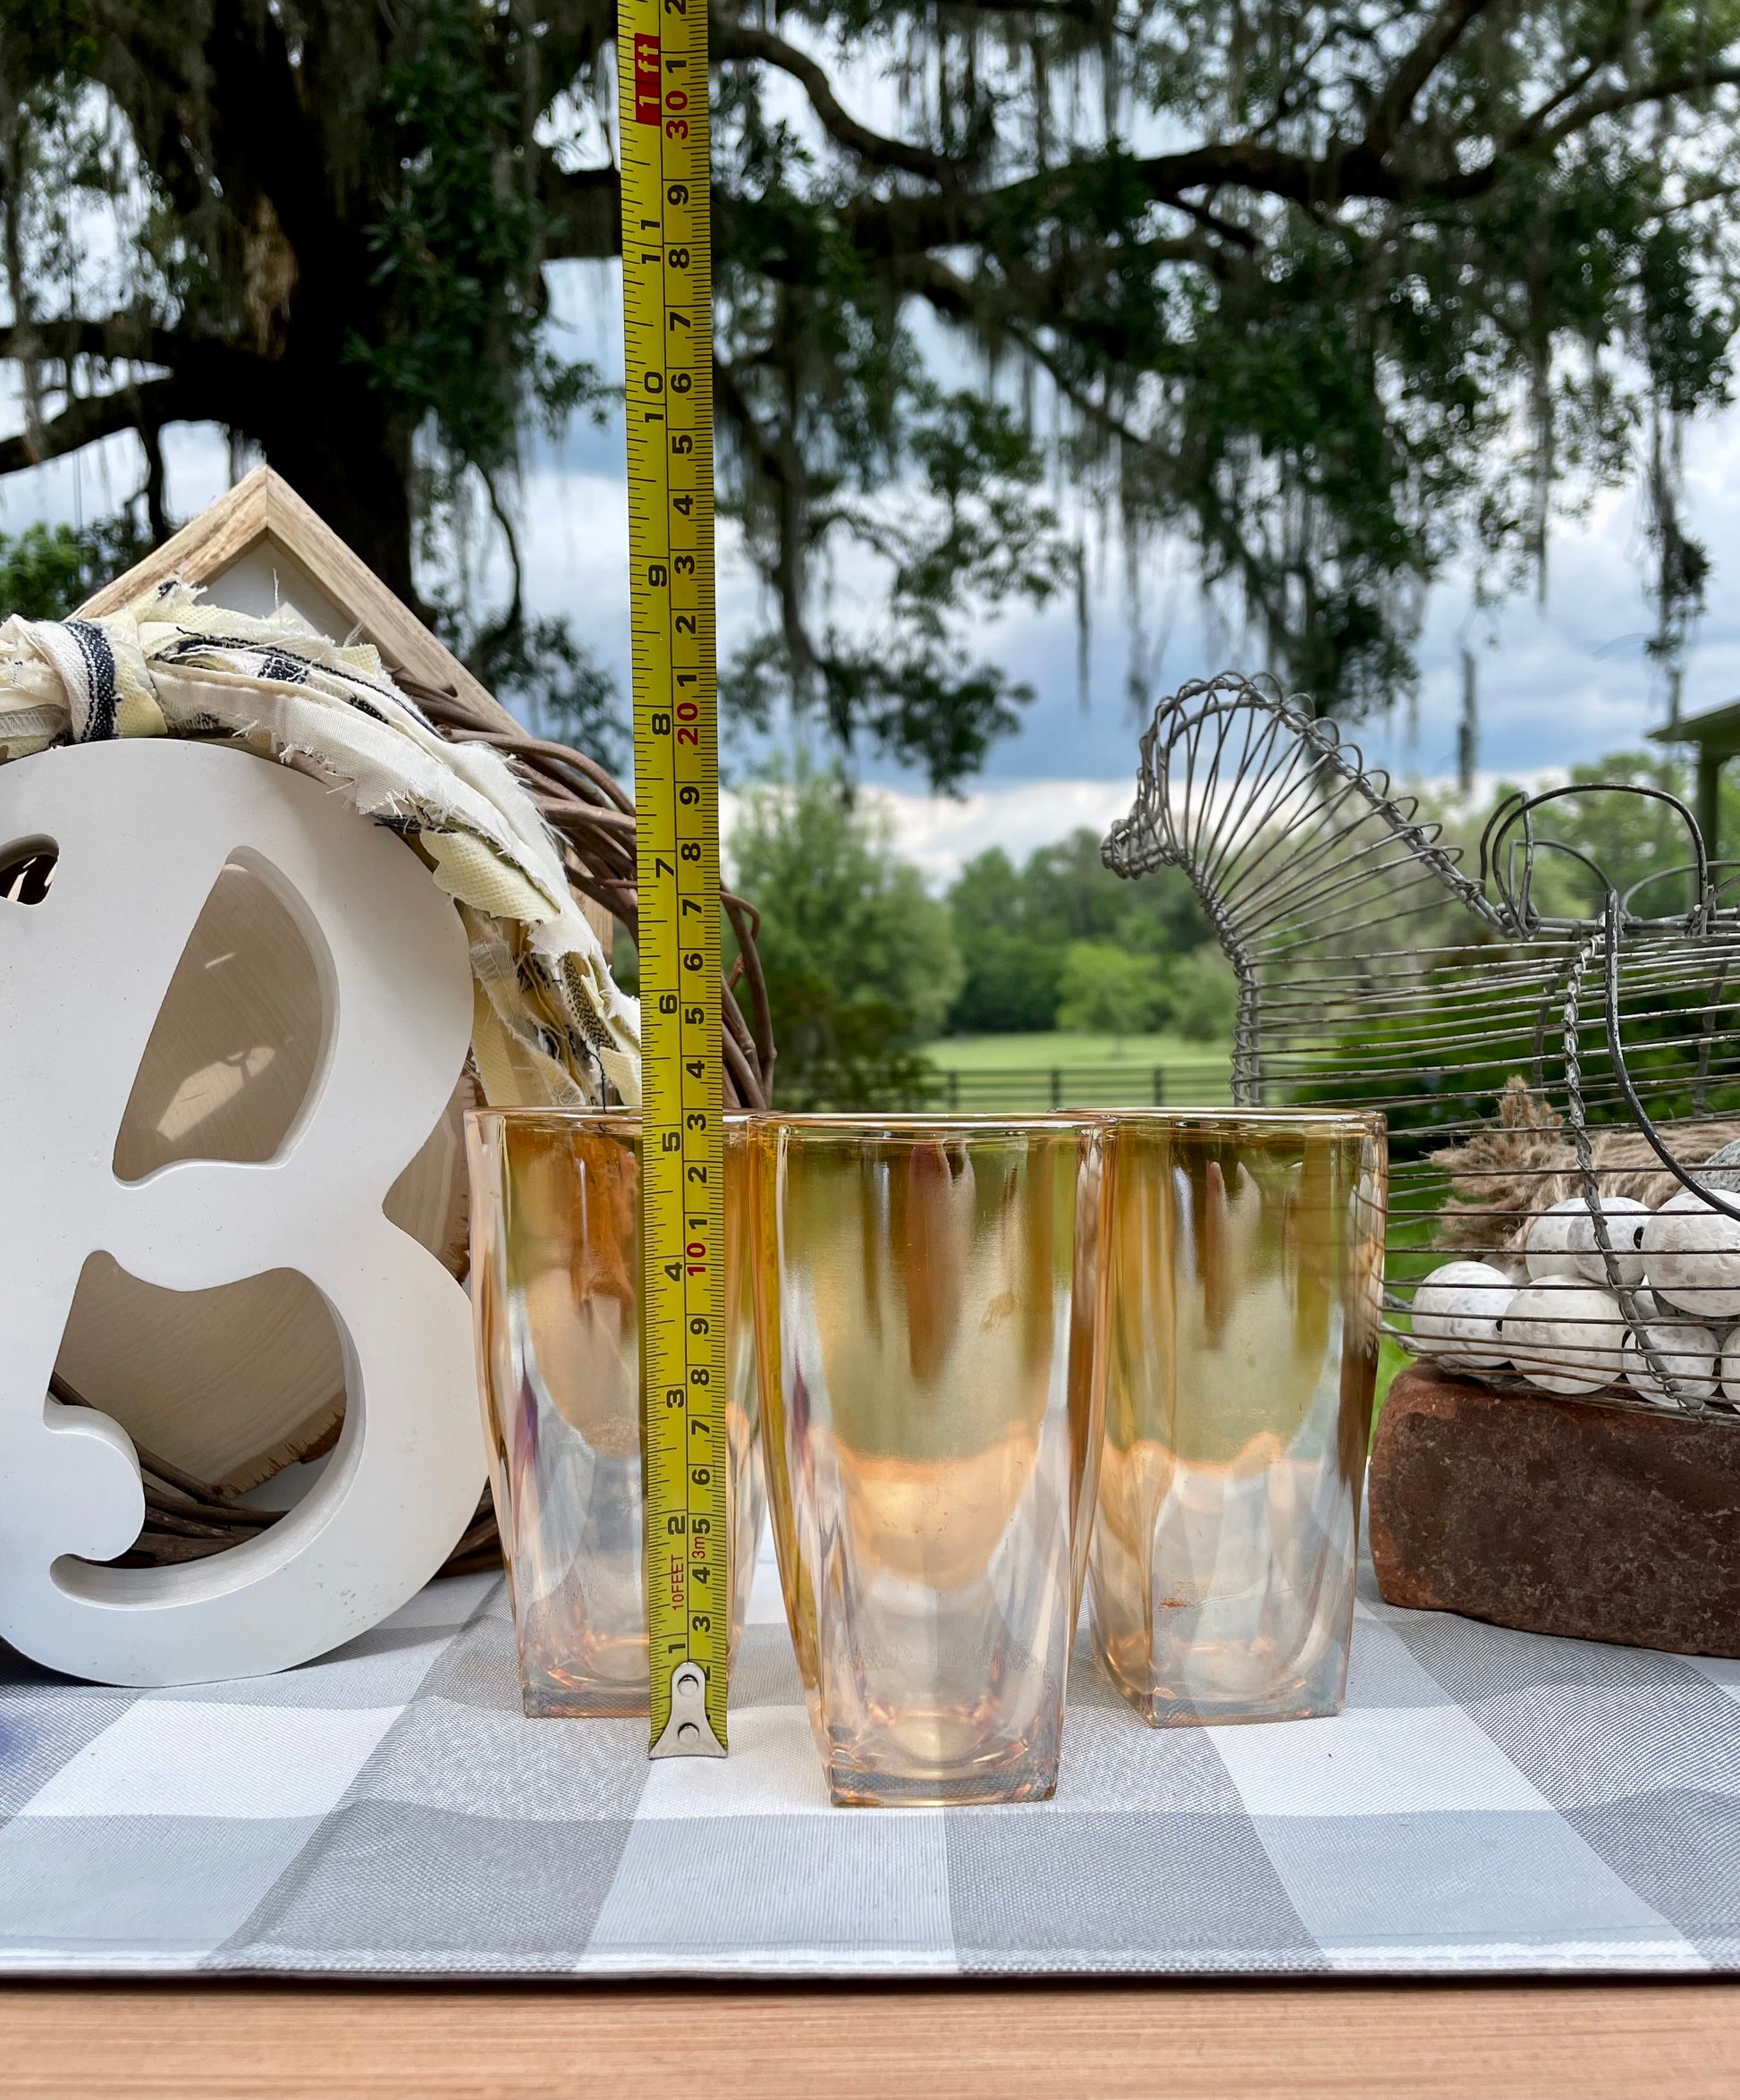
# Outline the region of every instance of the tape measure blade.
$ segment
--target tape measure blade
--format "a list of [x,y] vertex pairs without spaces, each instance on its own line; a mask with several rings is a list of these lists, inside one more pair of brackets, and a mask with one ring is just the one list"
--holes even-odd
[[728,1514],[716,683],[714,630],[710,203],[705,0],[623,0],[619,8],[618,67],[642,1036],[642,1356],[651,1755],[724,1755],[731,1596]]

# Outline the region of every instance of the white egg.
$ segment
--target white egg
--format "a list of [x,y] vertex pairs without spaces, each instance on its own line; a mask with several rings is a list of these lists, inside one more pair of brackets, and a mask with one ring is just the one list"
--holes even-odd
[[1515,1294],[1515,1286],[1498,1267],[1476,1260],[1456,1260],[1435,1268],[1416,1288],[1411,1304],[1413,1337],[1423,1352],[1449,1368],[1491,1369],[1504,1360],[1505,1351],[1499,1338],[1499,1323]]
[[1660,1360],[1663,1370],[1681,1388],[1678,1396],[1670,1394],[1651,1365],[1637,1335],[1627,1333],[1621,1346],[1625,1378],[1640,1395],[1662,1407],[1677,1407],[1684,1398],[1703,1402],[1717,1396],[1721,1362],[1721,1342],[1710,1327],[1693,1322],[1652,1322],[1642,1330],[1643,1341]]
[[1499,1340],[1513,1366],[1532,1384],[1549,1393],[1573,1393],[1594,1391],[1617,1381],[1621,1370],[1621,1342],[1626,1331],[1617,1297],[1574,1278],[1554,1276],[1518,1291],[1502,1317]]
[[[1606,1288],[1609,1283],[1607,1269],[1595,1238],[1594,1221],[1584,1197],[1572,1196],[1533,1218],[1525,1241],[1525,1255],[1531,1281],[1542,1281],[1552,1276],[1579,1277]],[[1599,1201],[1613,1252],[1618,1282],[1630,1288],[1643,1279],[1645,1266],[1638,1250],[1650,1214],[1647,1205],[1629,1197],[1604,1196]]]
[[1701,1186],[1728,1194],[1740,1193],[1740,1139],[1720,1148],[1693,1172]]
[[1631,1284],[1631,1309],[1640,1322],[1654,1319],[1673,1319],[1673,1306],[1665,1306],[1650,1288],[1650,1279],[1643,1277],[1643,1283]]
[[[1566,1204],[1558,1204],[1532,1218],[1524,1243],[1524,1256],[1530,1281],[1543,1281],[1554,1276],[1577,1278],[1580,1274],[1571,1241],[1572,1220],[1570,1207]],[[1579,1199],[1572,1199],[1579,1209],[1584,1208]]]
[[1740,1316],[1740,1217],[1729,1216],[1694,1192],[1682,1190],[1658,1209],[1645,1224],[1641,1247],[1651,1285],[1659,1298],[1681,1309],[1720,1320]]

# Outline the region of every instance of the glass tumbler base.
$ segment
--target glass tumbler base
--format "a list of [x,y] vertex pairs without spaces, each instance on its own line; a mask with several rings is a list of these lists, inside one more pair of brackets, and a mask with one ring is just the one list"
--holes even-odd
[[1047,1765],[949,1779],[911,1778],[829,1767],[828,1781],[831,1803],[838,1807],[899,1808],[936,1808],[1043,1801],[1054,1796],[1059,1777],[1056,1760]]
[[1217,1689],[1209,1682],[1190,1687],[1134,1683],[1111,1664],[1102,1648],[1099,1658],[1122,1698],[1151,1728],[1221,1726],[1334,1717],[1345,1705],[1347,1662],[1345,1653],[1326,1658],[1325,1665],[1307,1673],[1295,1673],[1264,1685]]
[[860,1744],[854,1749],[839,1741],[823,1748],[823,1757],[832,1803],[845,1807],[932,1808],[1038,1801],[1051,1799],[1058,1783],[1060,1741],[1040,1743],[1017,1740],[991,1745],[958,1763],[951,1759],[926,1769],[924,1765],[900,1766],[895,1756],[880,1762],[873,1747]]
[[1145,1698],[1119,1686],[1127,1701],[1152,1728],[1222,1726],[1333,1717],[1342,1710],[1343,1699],[1313,1699],[1297,1693],[1264,1700],[1193,1701],[1154,1693]]
[[646,1682],[566,1681],[553,1676],[528,1671],[521,1665],[522,1713],[528,1719],[573,1719],[648,1716],[651,1711]]

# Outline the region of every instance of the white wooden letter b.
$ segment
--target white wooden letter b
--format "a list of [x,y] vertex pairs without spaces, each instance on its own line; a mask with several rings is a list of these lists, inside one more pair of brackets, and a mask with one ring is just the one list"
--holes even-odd
[[[467,1524],[485,1478],[466,1298],[437,1260],[384,1215],[383,1198],[438,1122],[465,1057],[472,1006],[464,937],[455,914],[410,851],[313,781],[235,749],[156,741],[60,749],[0,768],[0,848],[40,838],[59,851],[51,889],[35,906],[0,902],[0,1636],[47,1666],[97,1681],[147,1686],[266,1673],[316,1656],[378,1622],[433,1575]],[[49,1381],[81,1267],[100,1249],[142,1282],[186,1291],[286,1268],[310,1279],[334,1315],[346,1364],[347,1409],[340,1445],[308,1499],[257,1538],[210,1558],[162,1570],[104,1567],[139,1535],[145,1504],[131,1444],[114,1421],[48,1398]],[[129,1184],[114,1174],[114,1150],[136,1072],[177,962],[223,865],[241,859],[273,887],[305,936],[323,982],[325,1037],[308,1098],[275,1157],[258,1164],[186,1160]]]

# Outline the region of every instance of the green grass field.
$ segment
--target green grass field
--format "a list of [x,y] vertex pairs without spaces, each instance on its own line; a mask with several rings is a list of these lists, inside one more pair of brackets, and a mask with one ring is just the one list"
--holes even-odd
[[[956,1072],[971,1084],[973,1107],[1032,1106],[1026,1097],[1054,1070],[1063,1073],[1061,1105],[1093,1105],[1110,1102],[1113,1097],[1148,1100],[1156,1067],[1162,1072],[1162,1098],[1171,1105],[1220,1105],[1229,1099],[1229,1049],[1161,1034],[1124,1037],[1062,1032],[944,1037],[925,1046],[924,1055],[940,1073]],[[1010,1080],[1009,1102],[992,1100],[997,1079]]]
[[942,1037],[925,1046],[925,1055],[940,1069],[978,1071],[1124,1065],[1145,1068],[1172,1063],[1196,1071],[1226,1070],[1230,1049],[1161,1034],[1123,1037],[1059,1032]]

